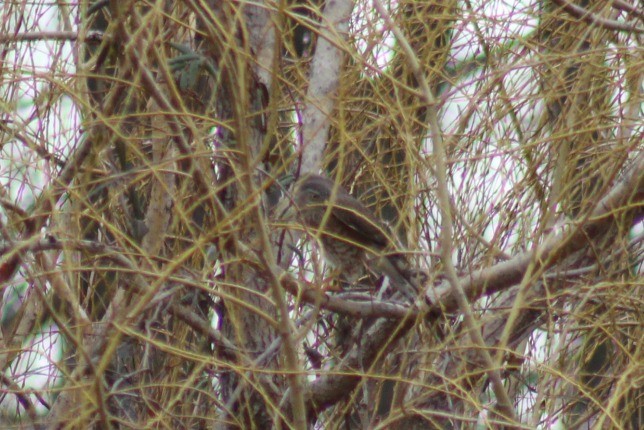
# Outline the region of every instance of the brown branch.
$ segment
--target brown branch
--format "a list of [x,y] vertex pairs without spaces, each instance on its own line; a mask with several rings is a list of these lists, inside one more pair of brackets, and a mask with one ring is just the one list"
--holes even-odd
[[640,19],[644,21],[644,9],[639,9],[635,6],[630,4],[623,0],[613,0],[612,5],[614,8],[634,15]]
[[[561,259],[584,247],[589,239],[597,236],[611,224],[611,215],[619,210],[633,212],[641,211],[644,206],[644,154],[640,154],[622,178],[597,204],[594,210],[587,217],[567,222],[552,229],[550,233],[536,251],[536,255],[540,256],[539,262],[547,268],[552,266]],[[534,254],[530,253],[525,253],[489,268],[476,271],[460,280],[470,300],[475,300],[484,295],[489,295],[507,289],[521,280]],[[440,307],[448,311],[456,310],[456,300],[444,285],[428,293],[433,303],[440,304]]]
[[[42,31],[40,32],[31,32],[8,34],[0,34],[0,43],[47,40],[56,41],[76,41],[79,37],[79,33],[76,31]],[[87,33],[85,40],[93,40],[100,41],[103,36],[102,32],[93,31]]]
[[14,394],[20,404],[25,410],[30,419],[35,426],[38,420],[38,416],[35,408],[33,404],[28,396],[29,393],[24,390],[20,387],[8,376],[1,372],[0,377],[0,383],[9,389],[5,391],[8,393]]
[[79,35],[77,31],[43,31],[39,32],[32,32],[9,34],[0,34],[0,43],[14,42],[31,41],[51,40],[54,41],[76,41]]
[[644,33],[644,28],[628,25],[617,21],[611,20],[601,17],[582,7],[573,4],[566,0],[553,0],[553,2],[560,6],[564,10],[574,17],[580,19],[586,23],[593,24],[606,29],[618,31],[624,31],[638,33]]
[[[644,153],[634,161],[632,166],[619,182],[598,202],[594,211],[586,218],[572,222],[553,230],[537,250],[541,263],[547,267],[555,266],[556,262],[582,248],[588,240],[600,234],[611,222],[611,214],[620,211],[636,211],[642,209],[644,197]],[[356,316],[375,316],[378,312],[393,319],[380,319],[363,338],[363,353],[350,355],[346,362],[337,372],[359,368],[364,364],[368,366],[382,353],[383,349],[405,334],[412,326],[417,315],[406,310],[407,319],[403,318],[404,314],[397,306],[381,303],[350,303],[326,294],[320,302],[319,293],[310,289],[301,291],[301,297],[307,301],[321,303],[323,307],[333,310],[345,310],[348,314]],[[534,253],[520,255],[489,268],[481,269],[458,280],[471,301],[484,295],[506,290],[521,280]],[[325,375],[310,384],[309,409],[319,412],[331,406],[349,394],[361,379],[359,375],[334,375]],[[172,311],[185,322],[201,332],[207,333],[211,340],[233,353],[236,349],[233,344],[226,340],[204,320],[195,316],[193,312],[179,306]],[[429,312],[453,312],[459,309],[448,282],[444,282],[436,288],[430,287],[426,295],[433,300]],[[66,241],[64,245],[80,248],[115,259],[124,265],[128,261],[114,249],[102,244],[85,241]],[[39,251],[62,248],[62,243],[52,239],[45,239],[23,247]],[[297,283],[291,278],[281,277],[281,283],[293,293],[297,293]],[[101,349],[97,346],[90,347],[90,351]]]
[[[616,184],[586,220],[568,223],[568,227],[562,227],[552,232],[538,249],[538,254],[542,256],[543,264],[550,266],[560,259],[583,247],[585,243],[586,233],[590,239],[599,234],[611,221],[610,215],[618,210],[625,210],[630,201],[629,210],[638,210],[644,198],[644,155],[641,155],[620,182]],[[520,281],[531,260],[531,254],[523,254],[509,260],[459,279],[470,300],[474,300],[485,294],[489,294],[504,290]],[[381,354],[384,348],[405,334],[413,325],[411,316],[407,319],[380,319],[363,339],[362,348],[364,353],[351,355],[339,371],[358,368],[363,363],[370,364]],[[309,409],[319,412],[332,405],[349,394],[361,380],[359,375],[347,376],[325,375],[310,384]],[[234,351],[235,347],[224,339],[203,320],[195,317],[194,313],[185,311],[182,307],[173,308],[173,312],[194,328],[206,332],[211,340]],[[438,311],[442,310],[450,312],[459,309],[447,282],[428,292],[435,300],[429,310]],[[65,242],[66,245],[74,245],[118,260],[123,264],[123,257],[114,250],[104,245],[88,242]],[[34,250],[59,249],[62,244],[50,238],[33,244]],[[325,296],[325,300],[335,306],[343,306],[342,301],[333,297]],[[301,293],[303,298],[313,300],[314,291],[306,290]],[[282,277],[282,284],[287,286],[290,281],[286,282]],[[97,345],[89,350],[100,349]]]
[[380,318],[401,319],[409,316],[416,317],[419,313],[417,309],[399,304],[377,300],[370,295],[365,295],[363,300],[351,300],[345,299],[340,296],[322,292],[322,288],[318,286],[311,286],[297,280],[291,275],[283,270],[280,276],[280,280],[282,287],[294,296],[299,298],[303,301],[312,305],[338,314],[350,316],[356,318]]
[[332,2],[326,2],[323,14],[324,29],[320,30],[314,58],[313,58],[309,80],[310,84],[307,95],[302,128],[303,151],[302,158],[302,172],[318,172],[324,149],[327,143],[330,117],[335,101],[335,95],[339,82],[343,60],[342,50],[338,45],[345,37],[354,4],[354,0],[337,0]]
[[513,405],[503,385],[500,373],[485,346],[479,323],[475,317],[462,285],[458,278],[452,258],[453,246],[453,228],[450,199],[447,181],[446,145],[439,125],[437,104],[425,75],[411,46],[402,32],[393,21],[379,0],[374,0],[374,5],[385,22],[394,34],[419,85],[421,93],[420,100],[426,106],[424,122],[428,125],[433,148],[439,205],[441,217],[441,235],[440,239],[443,265],[445,273],[450,285],[450,290],[469,329],[469,335],[477,349],[486,370],[492,383],[492,387],[504,417],[513,422],[518,422]]
[[[419,315],[419,310],[398,303],[376,300],[370,295],[351,294],[350,299],[338,294],[322,293],[322,288],[309,285],[294,278],[291,274],[280,268],[273,268],[279,276],[280,285],[295,297],[300,297],[302,301],[332,312],[357,318],[379,318],[400,319],[410,316],[415,317]],[[134,271],[134,267],[128,259],[123,257],[124,251],[116,246],[109,246],[99,242],[84,240],[60,240],[49,235],[47,238],[29,242],[17,242],[0,246],[0,255],[12,252],[38,252],[67,249],[82,250],[94,255],[100,255],[110,259],[124,268]],[[200,287],[182,278],[169,277],[168,281],[181,282],[188,286]],[[213,343],[220,343],[219,338],[210,331],[203,332]],[[224,347],[236,349],[232,343],[225,343]],[[241,245],[242,251],[251,252]],[[170,262],[161,260],[161,264]]]
[[[597,204],[595,209],[589,217],[571,222],[552,231],[537,249],[536,255],[541,256],[540,263],[550,268],[557,262],[583,247],[587,241],[597,236],[612,223],[611,215],[619,211],[636,211],[644,205],[644,154],[640,154],[623,178]],[[349,395],[361,379],[359,375],[340,375],[343,371],[350,372],[354,369],[368,367],[383,349],[402,336],[412,327],[411,320],[402,321],[380,320],[363,339],[361,355],[351,355],[347,361],[331,375],[325,375],[312,382],[310,388],[309,408],[319,413]],[[481,269],[458,280],[470,300],[476,300],[483,295],[506,290],[521,280],[535,253],[527,253],[485,269]],[[447,281],[440,286],[427,292],[433,299],[429,310],[436,312],[444,311],[451,312],[458,310],[458,302]]]
[[[89,254],[109,259],[122,268],[127,269],[128,273],[138,274],[139,270],[124,254],[123,250],[98,242],[86,240],[59,240],[52,236],[37,241],[17,243],[11,245],[0,246],[0,255],[9,251],[12,246],[20,248],[22,252],[40,252],[69,249],[77,251],[83,251]],[[201,333],[219,348],[221,348],[224,355],[231,356],[239,350],[234,344],[223,337],[217,330],[213,329],[208,321],[196,315],[193,309],[179,304],[174,303],[169,311],[197,331]],[[168,276],[168,282],[178,282],[190,287],[202,288],[202,284],[183,278]],[[147,283],[141,280],[130,284],[139,293],[145,292]]]

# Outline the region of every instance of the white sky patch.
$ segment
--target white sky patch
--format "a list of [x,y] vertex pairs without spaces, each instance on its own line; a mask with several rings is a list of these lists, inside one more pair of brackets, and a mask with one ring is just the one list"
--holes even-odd
[[[6,68],[22,79],[18,82],[12,81],[0,86],[0,95],[6,107],[2,110],[11,113],[2,115],[0,119],[6,122],[9,131],[17,131],[19,135],[5,144],[0,153],[0,178],[8,178],[10,196],[25,209],[31,205],[50,178],[52,167],[34,151],[33,146],[39,147],[63,159],[71,150],[71,144],[78,141],[80,125],[79,114],[70,98],[63,95],[69,91],[64,85],[71,85],[75,68],[72,55],[72,43],[46,40],[13,43],[8,55]],[[44,7],[25,3],[20,16],[8,12],[9,28],[18,32],[29,32],[54,31],[60,29],[56,6]],[[24,176],[24,181],[13,180],[18,176]],[[15,28],[18,21],[21,25]]]
[[[0,120],[6,124],[6,133],[16,135],[4,144],[0,151],[0,183],[8,188],[10,199],[24,209],[29,209],[48,182],[53,170],[57,169],[37,154],[34,147],[39,147],[63,159],[71,150],[72,144],[78,141],[81,133],[79,114],[71,98],[65,95],[69,90],[63,86],[73,84],[75,68],[72,53],[73,43],[48,40],[8,43],[10,49],[6,57],[5,67],[21,80],[6,82],[0,86]],[[26,338],[21,346],[23,352],[15,357],[5,373],[19,388],[51,391],[61,378],[55,364],[61,360],[60,338],[55,325],[42,327],[40,332]],[[12,31],[19,33],[31,33],[60,30],[56,4],[44,7],[27,2],[8,12],[9,5],[1,6]],[[14,287],[5,289],[3,311],[19,306],[27,284],[16,275]],[[1,405],[5,413],[14,414],[19,408],[15,395],[7,395]],[[27,395],[37,411],[44,412],[45,407],[34,395]],[[52,398],[45,398],[50,404]]]
[[[391,31],[385,27],[384,21],[379,15],[374,8],[366,7],[361,7],[357,4],[357,11],[352,20],[352,34],[358,34],[359,36],[356,41],[357,49],[361,59],[366,62],[365,72],[367,75],[372,76],[385,69],[389,64],[393,56],[393,50],[395,43],[395,39]],[[395,8],[398,2],[391,2],[391,7]]]
[[[5,373],[13,382],[25,391],[34,390],[43,390],[48,391],[53,390],[60,381],[61,375],[55,364],[61,359],[61,352],[60,337],[55,326],[49,326],[33,336],[27,338],[21,348],[24,352],[16,357]],[[6,413],[12,414],[17,410],[18,406],[17,398],[9,393],[0,403],[0,407]],[[48,410],[37,397],[31,394],[26,394],[34,406],[37,412],[45,412]],[[51,405],[52,401],[51,396],[45,396],[45,400]]]

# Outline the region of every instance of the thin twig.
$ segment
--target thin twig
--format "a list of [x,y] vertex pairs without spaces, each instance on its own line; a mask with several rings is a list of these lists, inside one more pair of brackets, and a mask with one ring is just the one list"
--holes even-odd
[[481,328],[474,315],[463,288],[457,275],[452,259],[453,246],[452,239],[453,229],[447,178],[446,150],[438,121],[437,103],[432,93],[425,75],[409,43],[399,27],[395,24],[387,11],[379,0],[374,0],[374,5],[388,27],[394,34],[420,87],[426,109],[426,122],[429,126],[430,137],[433,144],[436,163],[435,169],[442,222],[441,235],[442,261],[445,271],[468,327],[470,335],[486,367],[485,371],[489,374],[493,389],[505,417],[511,421],[517,422],[513,405],[503,385],[500,373],[490,355],[482,335]]
[[590,24],[596,25],[603,28],[611,30],[638,33],[644,33],[644,28],[625,24],[617,21],[607,19],[597,15],[582,7],[571,3],[567,0],[553,0],[553,2],[557,4],[572,16]]

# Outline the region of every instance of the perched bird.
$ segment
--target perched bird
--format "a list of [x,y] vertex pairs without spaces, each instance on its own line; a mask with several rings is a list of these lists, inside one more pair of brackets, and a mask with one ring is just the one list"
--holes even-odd
[[417,286],[407,261],[386,227],[359,201],[327,177],[308,173],[296,182],[292,195],[292,203],[282,217],[299,223],[309,228],[320,241],[326,263],[347,282],[353,283],[365,274],[365,266],[390,278],[390,283],[408,299],[412,301],[417,297]]

